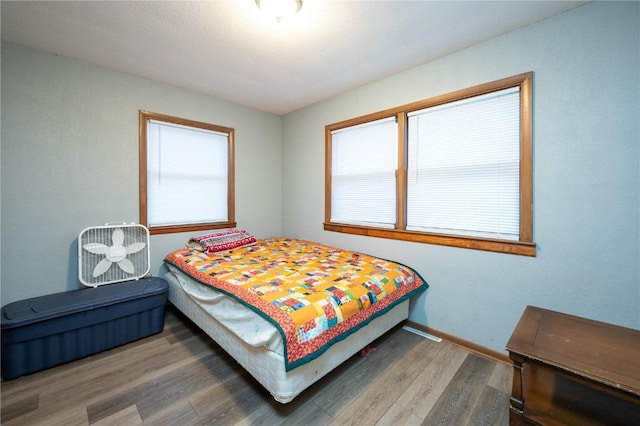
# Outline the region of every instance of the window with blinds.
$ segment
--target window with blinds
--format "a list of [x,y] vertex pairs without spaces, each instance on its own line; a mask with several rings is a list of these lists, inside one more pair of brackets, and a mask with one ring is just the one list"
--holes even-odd
[[407,211],[407,230],[519,240],[519,159],[520,153],[519,86],[472,98],[420,110],[408,114]]
[[532,226],[532,123],[531,111],[532,73],[526,73],[449,94],[326,126],[326,155],[325,230],[524,255],[535,256]]
[[147,226],[152,233],[180,232],[192,230],[234,226],[232,199],[233,169],[233,129],[147,112],[141,112],[141,208],[141,223]]
[[395,173],[397,165],[396,152],[396,122],[394,117],[337,130],[332,133],[332,165],[331,186],[332,190],[331,221],[335,222],[394,228],[396,220],[395,202],[396,198],[396,186]]

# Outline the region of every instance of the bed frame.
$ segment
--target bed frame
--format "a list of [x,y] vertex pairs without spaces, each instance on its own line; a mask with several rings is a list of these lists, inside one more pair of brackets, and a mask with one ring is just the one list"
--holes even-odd
[[397,305],[387,313],[373,320],[367,325],[332,346],[317,358],[290,371],[285,371],[285,362],[283,356],[264,347],[254,347],[247,344],[209,314],[193,299],[185,291],[172,271],[164,277],[169,283],[168,299],[174,306],[191,320],[225,350],[265,388],[269,391],[276,401],[283,403],[290,402],[303,391],[363,348],[401,322],[408,318],[409,299]]

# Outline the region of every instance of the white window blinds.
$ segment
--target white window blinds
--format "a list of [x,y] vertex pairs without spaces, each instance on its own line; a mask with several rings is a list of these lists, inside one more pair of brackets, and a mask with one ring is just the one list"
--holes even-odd
[[519,183],[520,133],[519,86],[480,96],[416,111],[408,115],[408,148],[407,229],[428,232],[519,240]]
[[227,221],[229,141],[229,136],[223,133],[152,120],[147,120],[147,183],[148,223],[150,227],[157,226],[219,222]]
[[397,157],[397,129],[395,117],[332,131],[331,160],[331,222],[394,228],[396,220],[396,179]]

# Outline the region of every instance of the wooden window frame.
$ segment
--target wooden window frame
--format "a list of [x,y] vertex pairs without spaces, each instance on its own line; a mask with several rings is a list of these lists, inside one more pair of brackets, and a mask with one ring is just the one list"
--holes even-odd
[[[532,118],[532,88],[533,72],[528,72],[514,76],[393,108],[325,126],[325,211],[324,230],[352,234],[480,250],[527,256],[536,256],[536,245],[533,240],[533,215]],[[477,237],[442,234],[406,230],[407,174],[407,114],[414,111],[478,96],[517,86],[520,88],[520,139],[519,240],[515,241]],[[331,148],[333,131],[389,117],[396,117],[398,132],[397,205],[397,221],[394,229],[372,227],[331,222],[331,169],[332,153]]]
[[[234,129],[226,127],[203,122],[176,117],[164,114],[140,110],[139,115],[139,208],[140,224],[147,226],[151,235],[184,232],[195,232],[215,229],[232,228],[236,227],[235,214],[235,177],[234,154]],[[228,150],[228,180],[227,203],[227,221],[190,224],[159,226],[149,227],[148,223],[147,180],[147,124],[150,119],[188,127],[197,128],[227,134],[229,143]]]

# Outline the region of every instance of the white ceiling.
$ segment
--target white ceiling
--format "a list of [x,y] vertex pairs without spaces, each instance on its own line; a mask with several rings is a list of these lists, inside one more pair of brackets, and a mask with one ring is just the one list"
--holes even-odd
[[82,60],[277,114],[284,114],[401,71],[557,14],[585,3],[574,1],[390,1],[304,0],[302,10],[292,19],[279,24],[260,15],[254,0],[172,1],[1,1],[1,39]]

